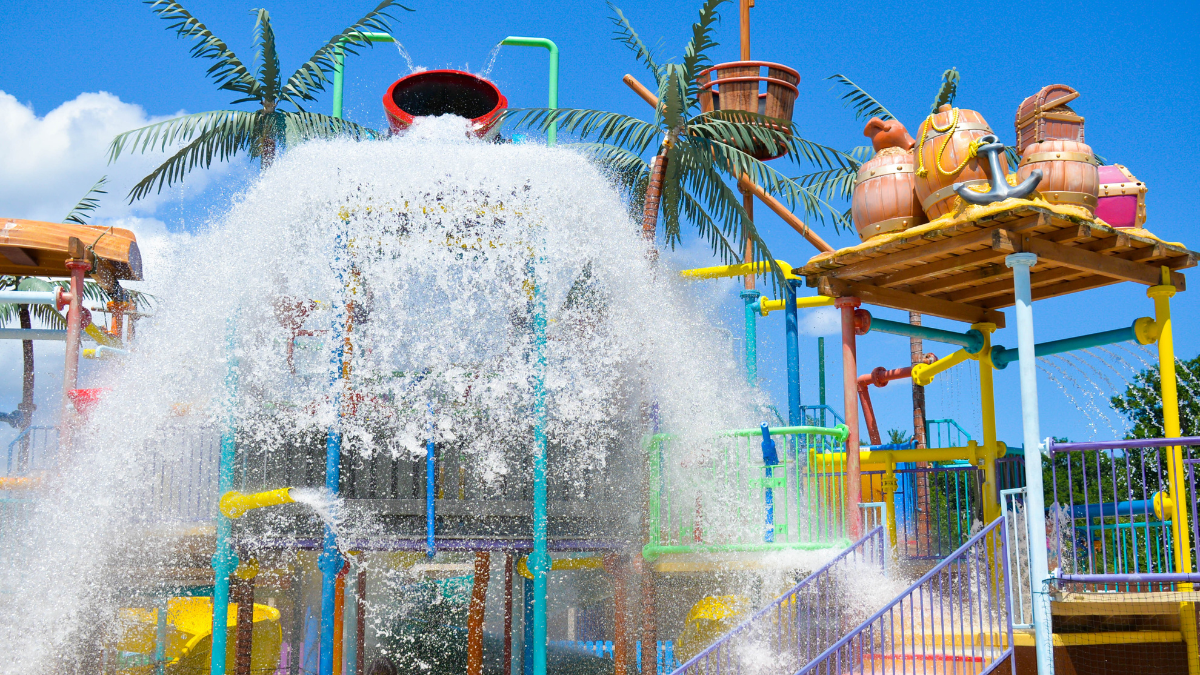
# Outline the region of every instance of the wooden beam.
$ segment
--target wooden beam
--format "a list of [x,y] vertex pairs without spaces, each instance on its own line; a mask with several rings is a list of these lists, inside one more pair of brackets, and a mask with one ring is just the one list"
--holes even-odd
[[917,312],[968,323],[991,322],[1002,328],[1006,325],[1003,313],[987,310],[979,307],[922,296],[893,289],[882,288],[867,284],[824,277],[818,279],[818,290],[820,294],[830,297],[843,297],[854,296],[869,304]]
[[31,256],[30,252],[19,247],[5,246],[0,247],[0,254],[6,259],[14,265],[27,266],[37,266],[37,261]]
[[936,243],[917,246],[835,269],[827,272],[828,276],[843,279],[862,275],[907,263],[949,254],[983,244],[990,244],[995,232],[1004,226],[995,227],[972,232],[940,241]]
[[1159,244],[1155,244],[1141,249],[1137,249],[1130,255],[1125,256],[1126,259],[1136,262],[1140,262],[1167,257],[1167,248]]
[[[1099,275],[1092,275],[1083,278],[1064,282],[1057,284],[1032,289],[1031,298],[1035,301],[1079,292],[1110,285],[1121,283],[1120,279]],[[994,298],[980,303],[983,307],[994,310],[1012,306],[1014,302],[1014,298],[1010,295]]]
[[942,260],[917,264],[912,267],[892,273],[880,279],[873,280],[876,285],[885,287],[904,284],[944,272],[958,270],[966,267],[993,262],[1016,250],[1013,240],[1014,236],[1006,230],[991,230],[993,234],[990,248],[975,252],[958,255]]
[[[971,302],[982,298],[1014,292],[1011,272],[1009,272],[1004,279],[987,284],[947,294],[944,299],[956,302]],[[1079,271],[1064,267],[1057,267],[1052,269],[1031,273],[1031,287],[1059,280],[1065,277],[1082,274]]]
[[[1137,263],[1113,256],[1107,256],[1080,248],[1073,248],[1040,239],[1030,238],[1023,242],[1023,249],[1049,261],[1086,272],[1112,277],[1118,280],[1135,282],[1150,286],[1158,285],[1161,275],[1158,268]],[[1172,284],[1183,291],[1185,282],[1182,273],[1172,273]]]
[[949,292],[955,288],[993,278],[999,275],[1011,274],[1008,269],[1003,263],[993,263],[984,267],[948,277],[933,280],[904,289],[920,295],[930,295]]
[[1042,239],[1059,243],[1073,242],[1093,237],[1092,228],[1087,224],[1082,223],[1073,228],[1068,227],[1057,231],[1041,235]]

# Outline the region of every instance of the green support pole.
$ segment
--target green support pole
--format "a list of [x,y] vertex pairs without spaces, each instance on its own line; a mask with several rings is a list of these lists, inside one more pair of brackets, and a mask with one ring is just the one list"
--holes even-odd
[[[342,119],[343,105],[344,77],[344,51],[339,47],[334,54],[334,67],[332,91],[332,106],[331,117]],[[395,42],[394,38],[390,34],[384,33],[366,32],[361,34],[371,42]]]
[[761,294],[755,290],[749,289],[741,291],[740,296],[744,300],[745,310],[745,358],[747,381],[752,386],[756,386],[757,376],[756,331],[756,320],[758,312],[758,299]]
[[824,337],[818,337],[817,343],[818,347],[819,375],[819,402],[822,406],[826,405],[826,389],[825,366],[825,350]]
[[[549,96],[548,109],[557,109],[558,103],[559,57],[559,50],[554,42],[545,38],[509,36],[502,41],[501,45],[514,46],[539,47],[549,49]],[[549,146],[554,146],[556,142],[556,123],[550,126],[547,133],[547,141]]]

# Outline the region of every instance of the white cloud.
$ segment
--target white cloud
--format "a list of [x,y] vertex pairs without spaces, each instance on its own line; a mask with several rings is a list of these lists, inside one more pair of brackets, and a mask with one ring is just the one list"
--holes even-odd
[[[10,94],[0,91],[0,171],[0,217],[22,218],[55,222],[62,220],[84,193],[103,175],[109,175],[108,194],[103,196],[98,214],[110,218],[135,214],[152,215],[160,204],[170,197],[178,198],[178,188],[148,197],[131,206],[126,203],[125,196],[133,185],[164,159],[165,155],[158,152],[123,156],[112,165],[108,165],[107,148],[116,135],[167,118],[148,116],[141,106],[125,102],[107,92],[83,93],[39,117],[31,106],[22,103]],[[214,176],[212,170],[198,170],[188,175],[185,191],[192,194],[202,190]],[[216,165],[215,172],[223,174],[225,165]]]
[[800,311],[798,315],[799,323],[799,331],[803,334],[814,336],[840,335],[840,310],[830,307],[821,307],[812,309]]

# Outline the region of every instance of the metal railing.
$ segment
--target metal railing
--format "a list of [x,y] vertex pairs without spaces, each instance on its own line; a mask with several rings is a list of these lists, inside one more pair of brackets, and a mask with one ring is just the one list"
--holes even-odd
[[[964,543],[983,520],[983,512],[981,487],[985,472],[970,464],[957,465],[931,464],[920,469],[907,462],[895,471],[896,487],[892,497],[896,523],[896,552],[901,558],[934,560],[944,558]],[[886,471],[873,470],[862,472],[864,497],[880,502],[885,499],[884,486]]]
[[1002,505],[1009,546],[1008,568],[1011,573],[1008,577],[1008,591],[1012,599],[1013,627],[1020,629],[1032,628],[1032,591],[1030,580],[1028,536],[1024,510],[1027,490],[1023,487],[1003,490],[1001,494]]
[[[610,659],[614,659],[614,641],[603,641],[552,640],[548,644],[552,646],[578,650],[595,657]],[[673,672],[679,665],[674,653],[674,642],[670,640],[659,640],[656,644],[657,663],[655,671],[657,675],[662,675]],[[641,641],[637,640],[634,649],[636,656],[636,668],[639,673],[645,672],[642,663]]]
[[[1194,496],[1174,503],[1170,482],[1170,445],[1184,446],[1187,458],[1187,446],[1200,444],[1200,438],[1177,439],[1137,439],[1091,443],[1062,443],[1051,441],[1048,446],[1053,498],[1047,515],[1053,526],[1052,555],[1058,558],[1050,564],[1065,574],[1131,574],[1176,572],[1172,521],[1180,514],[1188,513],[1187,501],[1193,502],[1190,511],[1195,514]],[[1194,487],[1191,475],[1197,460],[1184,459],[1183,480]],[[1188,535],[1196,537],[1194,524]]]
[[51,470],[57,460],[58,442],[58,428],[50,426],[31,426],[26,428],[8,445],[5,475],[16,476]]
[[987,673],[1008,657],[1014,673],[1011,609],[1006,580],[1009,575],[1005,519],[999,518],[970,539],[901,594],[800,669],[796,675],[839,675],[843,673],[933,672],[944,673]]
[[863,571],[876,570],[882,574],[887,554],[884,527],[876,527],[861,539],[787,592],[740,624],[716,642],[680,666],[672,675],[718,675],[722,673],[752,672],[758,675],[791,675],[836,641],[856,619],[852,605],[844,600],[850,587],[863,582]]
[[972,439],[971,435],[953,419],[938,419],[934,420],[927,420],[925,424],[926,432],[926,447],[931,448],[964,447]]
[[[728,431],[697,446],[682,447],[675,438],[664,434],[653,436],[648,443],[650,494],[648,518],[648,543],[642,554],[651,559],[663,554],[723,551],[750,551],[840,547],[848,544],[845,516],[847,500],[844,474],[818,471],[809,466],[810,452],[829,441],[840,445],[845,437],[845,428],[784,427],[767,429],[774,448],[764,451],[761,429]],[[773,456],[778,463],[768,465],[765,460]]]

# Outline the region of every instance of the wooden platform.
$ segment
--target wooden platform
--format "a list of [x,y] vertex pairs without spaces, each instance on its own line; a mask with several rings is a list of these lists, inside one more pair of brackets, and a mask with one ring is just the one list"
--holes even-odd
[[0,219],[0,274],[19,276],[64,277],[70,276],[64,262],[68,259],[68,243],[71,238],[77,238],[93,252],[98,261],[91,272],[92,276],[106,270],[117,280],[142,280],[142,261],[134,233],[125,229],[13,219]]
[[1173,271],[1195,266],[1198,255],[1179,244],[1162,241],[1144,229],[1117,229],[1090,217],[1078,207],[1049,204],[1043,200],[1012,200],[980,207],[972,206],[928,224],[897,233],[875,237],[859,245],[816,256],[795,273],[826,297],[859,297],[864,303],[916,312],[970,323],[991,322],[1004,327],[1004,315],[998,310],[1015,304],[1012,276],[1003,259],[1013,252],[1029,252],[1039,255],[1031,275],[1033,300],[1045,299],[1128,281],[1150,286],[1160,283],[1162,265],[1172,269],[1172,282],[1180,292],[1186,289],[1183,275]]

